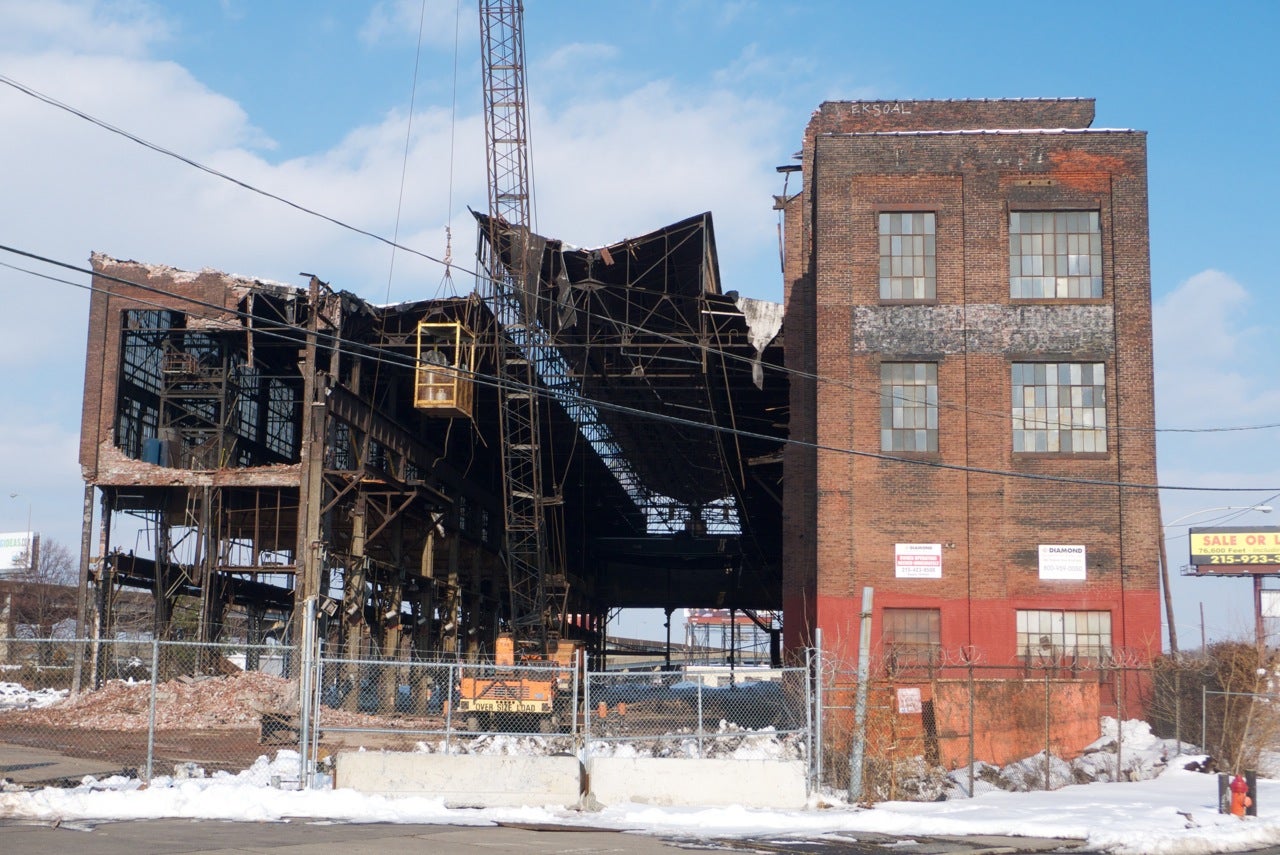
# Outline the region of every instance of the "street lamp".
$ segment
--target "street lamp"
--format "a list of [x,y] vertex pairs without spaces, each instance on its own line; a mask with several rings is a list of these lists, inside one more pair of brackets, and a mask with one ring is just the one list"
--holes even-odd
[[[1262,604],[1262,589],[1263,574],[1252,573],[1254,597],[1255,625],[1255,642],[1260,657],[1265,647],[1265,633]],[[1167,529],[1180,522],[1206,513],[1224,511],[1239,511],[1243,512],[1254,511],[1261,513],[1272,513],[1273,507],[1263,503],[1250,506],[1226,506],[1206,508],[1185,514],[1162,526]],[[1171,631],[1171,647],[1177,647],[1172,632],[1172,604],[1167,602]],[[1165,541],[1161,537],[1160,542],[1162,567],[1165,565]],[[1166,580],[1166,594],[1169,587]]]
[[[27,503],[27,519],[25,535],[27,539],[26,556],[28,564],[28,573],[33,574],[36,569],[37,553],[35,538],[31,525],[32,519],[32,506],[29,500]],[[10,492],[8,497],[12,500],[16,500],[22,498],[22,494],[18,492]]]
[[1263,513],[1272,513],[1273,507],[1266,504],[1258,504],[1250,506],[1223,506],[1200,509],[1181,516],[1163,525],[1163,528],[1168,528],[1182,521],[1201,514],[1219,511],[1255,511]]

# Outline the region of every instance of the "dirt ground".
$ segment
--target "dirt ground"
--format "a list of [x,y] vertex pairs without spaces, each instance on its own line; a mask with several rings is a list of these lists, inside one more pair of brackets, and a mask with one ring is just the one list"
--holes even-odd
[[[156,686],[154,715],[151,710],[152,692],[150,683],[109,682],[98,689],[44,707],[7,711],[0,715],[0,743],[45,750],[68,756],[97,760],[131,773],[144,769],[148,752],[148,730],[154,717],[153,775],[172,774],[175,767],[194,763],[209,773],[220,770],[236,772],[247,768],[260,756],[274,757],[280,749],[298,750],[296,682],[249,671],[231,676],[174,679]],[[322,732],[316,756],[322,758],[346,747],[411,749],[424,735],[402,731],[442,730],[443,720],[397,716],[376,716],[328,708],[323,711],[322,727],[337,728],[331,733]],[[342,727],[358,728],[361,732],[343,732]]]

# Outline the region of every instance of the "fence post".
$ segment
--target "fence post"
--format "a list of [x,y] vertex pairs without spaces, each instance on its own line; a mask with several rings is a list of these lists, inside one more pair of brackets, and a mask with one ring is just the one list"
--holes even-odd
[[704,758],[704,731],[703,708],[703,684],[700,678],[697,683],[697,733],[698,755],[699,759]]
[[806,714],[806,731],[809,744],[807,753],[809,765],[808,784],[810,791],[816,790],[819,784],[819,780],[816,763],[817,753],[816,742],[814,738],[815,708],[812,676],[814,672],[815,651],[811,648],[807,648],[805,652],[806,664],[805,698]]
[[1202,698],[1201,721],[1201,731],[1200,750],[1208,753],[1207,738],[1207,698],[1205,685],[1202,683],[1201,690]]
[[[583,657],[583,677],[582,752],[582,761],[584,765],[589,758],[591,735],[591,673],[588,669],[590,660],[586,658],[585,650],[580,650],[579,654]],[[577,716],[575,711],[575,726],[576,724]]]
[[865,760],[866,714],[869,673],[869,649],[871,641],[871,627],[873,596],[873,587],[863,587],[858,662],[858,670],[855,706],[855,732],[850,755],[850,778],[848,796],[850,803],[856,803],[861,800],[863,793],[863,781]]
[[574,655],[572,685],[572,692],[570,696],[567,713],[570,717],[569,730],[574,743],[578,743],[581,733],[578,725],[577,706],[581,691],[583,687],[580,681],[585,676],[582,658],[583,651],[579,648],[574,650]]
[[1125,671],[1122,664],[1116,671],[1117,719],[1116,781],[1120,781],[1123,768],[1124,723],[1125,719],[1124,708]]
[[310,751],[311,703],[312,687],[318,662],[318,637],[316,631],[316,599],[312,597],[305,601],[304,609],[301,644],[303,657],[299,678],[299,781],[303,787],[310,789],[313,782],[309,755]]
[[[317,637],[315,673],[311,695],[310,732],[303,731],[299,722],[299,738],[307,741],[310,747],[309,756],[314,759],[319,757],[319,744],[322,722],[322,704],[324,680],[324,654],[323,639]],[[314,788],[317,771],[317,763],[312,763],[308,770],[306,778],[301,785],[307,789]]]
[[151,678],[148,717],[148,732],[144,782],[150,785],[153,775],[154,751],[156,721],[157,687],[159,676],[159,639],[152,637]]
[[1175,718],[1175,738],[1177,742],[1177,752],[1180,756],[1182,752],[1181,739],[1181,664],[1175,660],[1174,674]]
[[1051,790],[1050,779],[1051,768],[1050,751],[1051,730],[1050,721],[1050,707],[1051,703],[1050,682],[1050,672],[1047,666],[1044,672],[1044,708],[1045,742],[1044,787],[1045,791]]
[[820,626],[815,632],[816,653],[815,654],[816,664],[813,669],[815,690],[814,695],[814,707],[816,723],[816,727],[810,731],[815,744],[812,752],[816,763],[816,786],[821,789],[824,779],[824,732],[825,718],[823,709],[824,699],[824,661],[822,645],[822,630]]
[[975,709],[976,705],[975,690],[974,661],[971,655],[966,654],[968,679],[968,771],[969,797],[973,798],[975,794],[975,774],[974,770],[975,762]]
[[445,709],[445,755],[451,754],[452,720],[452,713],[456,703],[454,692],[456,683],[460,678],[460,664],[456,661],[448,664],[448,691]]

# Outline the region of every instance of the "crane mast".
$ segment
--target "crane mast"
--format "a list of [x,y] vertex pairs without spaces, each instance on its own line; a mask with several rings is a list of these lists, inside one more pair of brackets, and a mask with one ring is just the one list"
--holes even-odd
[[[498,320],[494,357],[498,376],[504,499],[505,550],[510,598],[510,625],[516,646],[535,645],[545,653],[558,633],[559,614],[555,603],[566,595],[565,574],[552,571],[548,526],[549,497],[544,494],[541,461],[541,428],[535,359],[546,341],[536,316],[538,270],[528,252],[532,225],[528,143],[528,122],[522,23],[523,9],[521,0],[479,0],[489,205],[488,234],[480,247],[487,248],[487,297]],[[500,246],[508,249],[505,262]]]

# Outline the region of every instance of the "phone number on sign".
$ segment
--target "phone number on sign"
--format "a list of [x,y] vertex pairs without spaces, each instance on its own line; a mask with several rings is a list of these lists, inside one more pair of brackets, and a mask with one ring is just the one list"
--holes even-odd
[[1194,563],[1202,564],[1225,565],[1263,565],[1280,564],[1280,553],[1261,553],[1262,554],[1226,555],[1197,556],[1202,559],[1207,558],[1207,561],[1203,560]]

